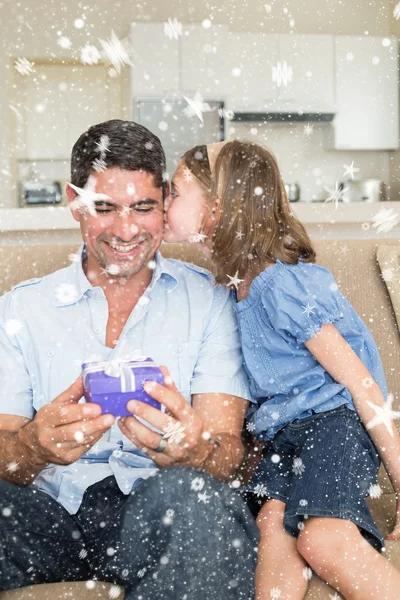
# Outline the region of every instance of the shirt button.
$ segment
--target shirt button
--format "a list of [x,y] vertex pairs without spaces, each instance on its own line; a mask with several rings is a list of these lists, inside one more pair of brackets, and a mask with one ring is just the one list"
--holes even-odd
[[176,354],[180,354],[183,350],[183,349],[181,345],[177,345],[176,347],[175,345],[174,351]]
[[102,330],[100,327],[96,327],[94,330],[94,331],[96,334],[100,334]]
[[49,357],[53,357],[55,353],[53,352],[55,351],[50,350],[47,352],[47,356]]

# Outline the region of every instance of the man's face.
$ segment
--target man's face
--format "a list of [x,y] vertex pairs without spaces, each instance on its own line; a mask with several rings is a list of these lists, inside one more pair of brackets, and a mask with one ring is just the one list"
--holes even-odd
[[[162,240],[163,230],[163,204],[162,189],[155,186],[153,175],[140,171],[132,171],[111,168],[95,174],[95,195],[103,194],[111,198],[104,200],[94,199],[95,216],[73,205],[71,208],[74,218],[79,221],[83,239],[86,245],[91,264],[91,268],[95,268],[95,263],[108,273],[114,277],[130,278],[145,268],[154,255]],[[75,199],[74,192],[68,187],[68,194],[71,201]]]

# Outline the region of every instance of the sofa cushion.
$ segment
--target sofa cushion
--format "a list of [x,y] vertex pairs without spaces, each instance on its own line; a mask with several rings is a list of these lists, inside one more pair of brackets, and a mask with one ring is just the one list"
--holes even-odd
[[400,330],[400,247],[394,246],[389,246],[385,244],[378,245],[377,254],[377,258],[382,274],[382,278],[384,281],[388,290],[396,317],[398,326]]

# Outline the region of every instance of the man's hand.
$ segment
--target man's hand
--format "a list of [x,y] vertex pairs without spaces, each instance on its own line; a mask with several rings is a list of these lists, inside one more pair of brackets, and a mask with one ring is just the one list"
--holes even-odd
[[[179,393],[172,380],[166,367],[160,367],[164,375],[164,386],[153,382],[147,382],[144,387],[147,393],[166,407],[168,413],[164,413],[141,401],[130,401],[127,405],[128,410],[132,412],[133,416],[119,419],[118,424],[123,434],[127,437],[156,463],[159,467],[165,467],[177,463],[188,466],[198,467],[213,449],[213,445],[203,437],[203,421],[196,411],[188,404],[183,396]],[[162,438],[161,434],[153,431],[143,424],[135,417],[140,417],[164,433],[167,444],[162,452],[155,452]]]
[[21,441],[29,448],[32,458],[43,463],[54,463],[64,465],[70,464],[78,459],[101,438],[114,422],[115,418],[111,415],[101,415],[101,407],[95,403],[77,404],[84,392],[82,377],[80,376],[73,384],[50,403],[40,409],[33,420],[20,430]]

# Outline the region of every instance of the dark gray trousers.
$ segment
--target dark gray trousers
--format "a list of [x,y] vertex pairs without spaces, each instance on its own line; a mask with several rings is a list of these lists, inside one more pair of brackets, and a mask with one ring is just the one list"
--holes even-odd
[[0,481],[0,591],[33,584],[68,581],[100,580],[125,586],[127,600],[151,600],[155,598],[187,600],[229,600],[233,599],[254,600],[254,576],[259,536],[254,519],[240,496],[230,488],[205,472],[183,467],[168,467],[138,485],[130,495],[124,495],[119,489],[114,478],[110,477],[90,487],[85,494],[77,515],[70,515],[61,505],[46,494],[29,487],[22,488]]

